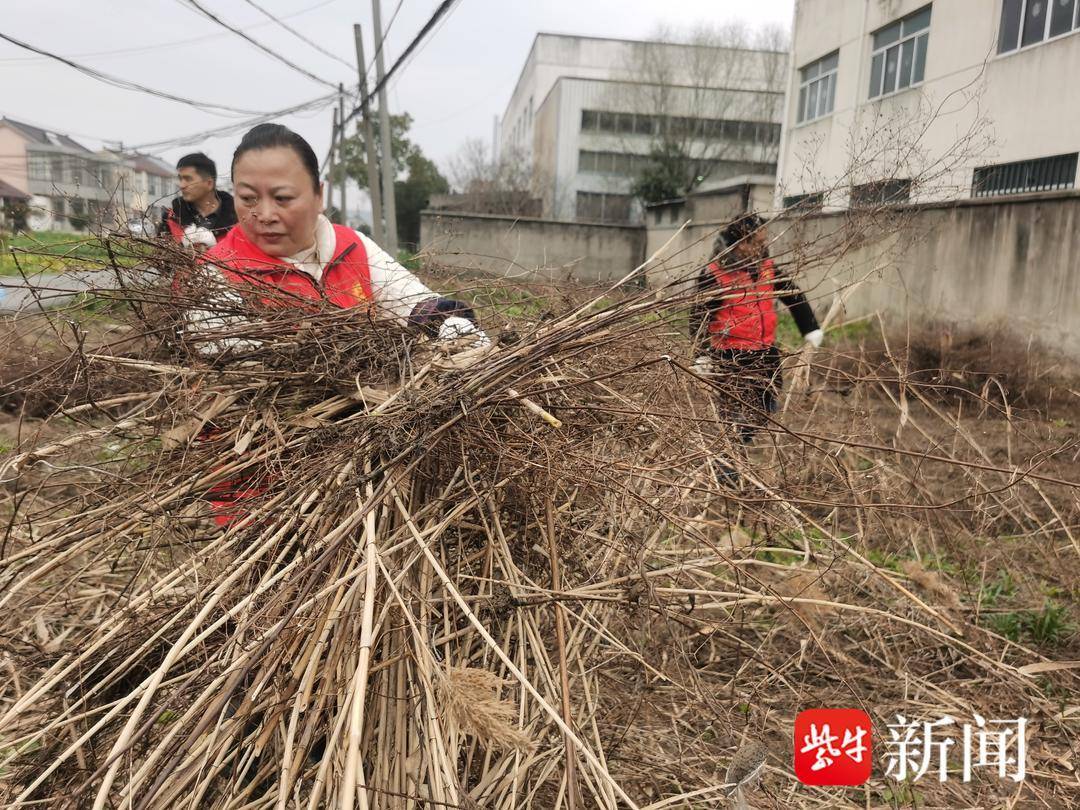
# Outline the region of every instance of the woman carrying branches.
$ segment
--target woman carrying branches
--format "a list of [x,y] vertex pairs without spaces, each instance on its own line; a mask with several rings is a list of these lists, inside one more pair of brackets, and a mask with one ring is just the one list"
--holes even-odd
[[778,394],[781,384],[781,356],[776,344],[776,315],[774,299],[778,297],[789,309],[805,341],[815,347],[822,345],[823,333],[804,294],[789,276],[778,270],[769,255],[764,221],[756,213],[749,213],[729,223],[719,234],[714,247],[713,258],[700,272],[690,322],[690,329],[696,357],[693,367],[698,374],[717,380],[723,392],[720,402],[721,413],[737,427],[740,440],[748,445],[756,431],[778,407]]
[[469,336],[486,344],[471,308],[460,302],[437,295],[368,237],[345,226],[332,224],[323,213],[323,192],[317,157],[309,144],[300,135],[279,124],[261,124],[248,131],[233,154],[232,171],[238,224],[202,256],[204,265],[217,269],[225,280],[242,292],[261,292],[266,305],[324,301],[343,308],[371,307],[377,316],[423,328],[442,339]]
[[[316,306],[321,303],[343,308],[365,308],[375,320],[417,327],[440,340],[467,338],[476,346],[490,343],[478,326],[472,309],[464,303],[438,295],[369,238],[345,226],[332,224],[323,213],[323,191],[316,154],[300,135],[279,124],[261,124],[248,131],[233,154],[232,171],[238,224],[204,254],[200,263],[208,273],[220,275],[218,287],[268,308]],[[259,483],[226,481],[209,492],[218,524],[227,525],[238,517],[237,502],[261,493]],[[188,329],[235,325],[236,315],[221,315],[229,310],[228,301],[214,311],[204,308],[188,314]],[[201,345],[207,349],[247,347],[250,341],[216,335]]]

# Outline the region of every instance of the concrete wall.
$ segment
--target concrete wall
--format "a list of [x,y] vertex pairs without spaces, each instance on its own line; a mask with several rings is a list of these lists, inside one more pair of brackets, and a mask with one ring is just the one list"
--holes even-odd
[[[868,220],[844,214],[822,214],[788,222],[776,221],[769,228],[776,241],[774,253],[793,260],[803,271],[803,283],[819,314],[824,314],[839,289],[861,282],[846,303],[849,318],[879,312],[913,321],[940,321],[970,326],[1003,324],[1014,332],[1080,356],[1080,192],[1060,192],[1001,200],[975,200],[914,206]],[[845,241],[856,246],[847,249],[839,246]]]
[[642,263],[644,256],[645,230],[639,227],[589,224],[538,219],[426,211],[421,214],[421,250],[430,253],[443,263],[459,269],[526,281],[545,280],[575,280],[583,282],[616,281]]
[[[915,202],[969,197],[974,167],[1065,154],[1080,150],[1080,110],[1074,87],[1067,90],[1053,77],[1080,76],[1080,31],[1020,50],[997,55],[997,43],[1002,4],[999,0],[939,0],[933,4],[924,81],[919,85],[877,99],[868,99],[873,31],[928,4],[923,0],[798,0],[797,4],[779,174],[779,196],[832,190],[830,203],[845,205],[848,185],[892,177],[921,179],[912,195]],[[839,56],[834,112],[820,119],[797,124],[799,69],[837,49]]]

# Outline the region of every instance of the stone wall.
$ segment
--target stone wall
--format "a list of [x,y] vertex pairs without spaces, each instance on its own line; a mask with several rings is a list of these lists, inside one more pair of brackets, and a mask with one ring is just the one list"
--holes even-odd
[[574,280],[586,283],[615,281],[627,275],[644,260],[645,230],[639,226],[603,225],[539,219],[434,211],[426,211],[421,214],[421,250],[437,257],[440,262],[464,270],[526,281],[547,280]]

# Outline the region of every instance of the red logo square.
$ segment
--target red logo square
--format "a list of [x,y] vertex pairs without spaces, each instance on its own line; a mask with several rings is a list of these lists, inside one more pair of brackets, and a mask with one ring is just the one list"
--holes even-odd
[[864,784],[871,776],[871,720],[865,712],[857,709],[812,709],[800,712],[796,717],[794,729],[794,772],[799,781],[804,784],[818,786],[852,786]]

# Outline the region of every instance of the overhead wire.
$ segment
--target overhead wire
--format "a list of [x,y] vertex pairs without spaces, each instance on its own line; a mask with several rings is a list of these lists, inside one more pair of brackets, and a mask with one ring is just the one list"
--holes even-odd
[[[225,38],[234,35],[229,30],[219,33],[199,36],[148,45],[99,51],[66,54],[67,59],[118,56],[151,52],[158,53],[162,51]],[[276,21],[298,17],[340,0],[320,0],[322,1],[274,19]],[[0,58],[0,63],[29,62],[47,61],[50,57],[26,56]],[[257,22],[247,26],[248,30],[265,27],[274,23],[270,21]]]
[[342,64],[351,70],[356,68],[354,65],[343,59],[339,56],[327,50],[295,29],[285,23],[253,0],[244,0],[247,4],[254,8],[282,28],[326,56]]
[[131,149],[161,149],[195,143],[214,137],[223,137],[242,131],[260,123],[264,123],[279,117],[319,109],[337,101],[338,95],[337,91],[281,109],[259,114],[252,118],[211,129],[207,129],[181,136],[135,145]]
[[[140,92],[179,103],[219,115],[225,113],[236,115],[262,115],[260,111],[200,101],[153,88],[139,83],[108,74],[28,43],[0,31],[0,38],[16,46],[49,58],[73,68],[90,77],[118,88]],[[218,110],[223,112],[212,112]]]
[[[367,95],[369,100],[378,93],[381,88],[385,86],[423,40],[451,9],[458,0],[443,0],[402,53],[393,64],[383,77]],[[345,124],[357,116],[361,110],[363,99],[359,102],[347,116],[339,123],[339,127],[344,131]],[[332,142],[320,166],[320,173],[327,164],[336,145]],[[395,18],[403,0],[399,0],[398,6],[394,14]],[[381,41],[385,42],[385,32]],[[358,92],[363,90],[358,87]],[[391,27],[388,25],[386,31]]]
[[207,9],[196,0],[185,0],[186,4],[192,7],[209,19],[232,32],[260,50],[299,73],[319,83],[336,89],[338,84],[322,78],[280,55],[272,49],[266,46],[246,33],[241,29],[231,25]]
[[[368,94],[369,99],[378,94],[379,90],[385,86],[423,40],[458,0],[443,0],[428,20],[382,78]],[[361,107],[357,106],[349,113],[341,123],[341,126],[356,117],[361,111]]]

